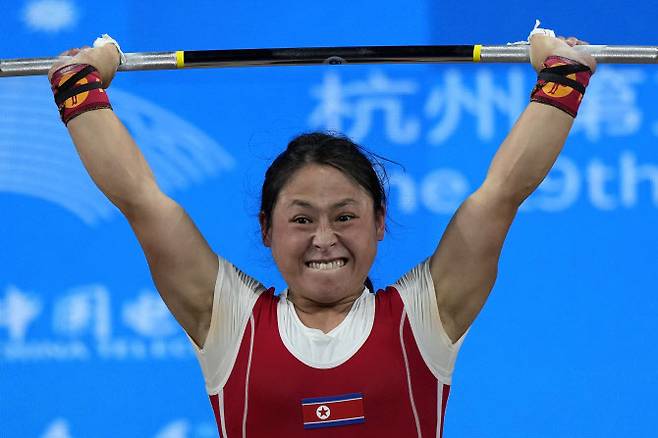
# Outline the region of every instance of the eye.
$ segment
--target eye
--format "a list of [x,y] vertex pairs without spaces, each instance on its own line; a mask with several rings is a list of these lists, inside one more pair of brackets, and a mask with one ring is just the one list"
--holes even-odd
[[301,217],[296,217],[292,219],[292,222],[298,224],[302,224],[302,225],[311,223],[310,219],[306,217],[303,217],[299,216]]
[[338,216],[337,220],[340,222],[346,222],[351,220],[355,218],[355,215],[345,214],[343,215]]

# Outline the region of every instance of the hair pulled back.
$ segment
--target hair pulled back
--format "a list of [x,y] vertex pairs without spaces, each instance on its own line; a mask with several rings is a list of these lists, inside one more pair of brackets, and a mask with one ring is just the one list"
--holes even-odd
[[[260,213],[266,229],[270,229],[272,215],[280,192],[297,171],[307,165],[312,164],[332,166],[337,169],[360,185],[372,197],[375,213],[384,211],[386,204],[386,192],[385,187],[386,173],[384,168],[377,156],[369,152],[345,136],[331,133],[312,132],[300,135],[292,139],[287,146],[286,150],[279,154],[266,171],[265,178],[262,188]],[[372,291],[372,282],[368,278],[365,285]]]

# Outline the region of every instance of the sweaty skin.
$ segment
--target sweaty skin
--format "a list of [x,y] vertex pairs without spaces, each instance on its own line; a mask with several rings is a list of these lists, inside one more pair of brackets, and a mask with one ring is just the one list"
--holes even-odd
[[[100,109],[82,114],[71,121],[67,127],[85,167],[96,184],[128,220],[144,251],[157,289],[170,310],[197,345],[203,346],[210,324],[215,278],[218,268],[217,257],[185,211],[160,190],[146,161],[126,129],[110,109]],[[482,307],[495,281],[499,256],[505,237],[518,208],[546,176],[561,150],[574,119],[550,106],[530,102],[495,155],[484,182],[461,206],[452,219],[431,259],[430,267],[442,322],[454,342],[466,331]],[[263,242],[272,248],[273,255],[291,289],[293,301],[305,325],[327,331],[340,323],[358,294],[376,253],[377,241],[383,237],[383,214],[376,217],[357,187],[350,186],[350,181],[324,169],[302,170],[282,193],[271,227],[263,233]],[[75,63],[91,64],[98,69],[106,88],[116,73],[120,56],[113,44],[91,49],[72,49],[49,73],[64,65]],[[582,43],[573,37],[566,40],[537,35],[531,39],[531,63],[538,72],[545,57],[556,55],[574,59],[595,69],[597,63],[589,56],[575,51],[571,46]],[[316,272],[320,265],[307,266],[306,262],[320,263],[334,258],[346,260],[346,264],[336,272]],[[338,217],[338,205],[348,198],[356,201],[340,206],[354,208],[356,220]],[[310,224],[290,217],[292,208],[307,209],[302,212],[311,215]],[[331,191],[316,180],[318,174],[322,175],[322,183],[335,188]]]
[[[555,107],[530,101],[495,155],[483,184],[462,204],[449,223],[436,250],[432,256],[430,268],[435,288],[441,319],[450,338],[455,342],[465,333],[485,303],[496,279],[498,263],[504,240],[520,205],[537,187],[545,177],[560,153],[573,123],[573,118]],[[530,57],[534,68],[538,73],[543,67],[542,63],[548,56],[555,55],[573,59],[595,70],[596,62],[591,56],[574,50],[571,46],[584,43],[573,37],[566,40],[536,34],[531,39]]]
[[378,242],[384,238],[384,212],[375,214],[372,198],[363,188],[340,171],[332,167],[310,164],[297,171],[280,193],[272,215],[272,223],[270,228],[261,220],[264,244],[271,248],[273,257],[289,288],[288,297],[294,304],[301,320],[307,325],[328,332],[339,324],[364,289],[364,282],[375,258]]

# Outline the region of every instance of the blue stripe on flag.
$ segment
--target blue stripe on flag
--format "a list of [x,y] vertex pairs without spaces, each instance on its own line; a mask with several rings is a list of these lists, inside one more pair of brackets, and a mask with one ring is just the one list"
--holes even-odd
[[363,395],[360,393],[351,393],[347,394],[327,397],[310,398],[302,399],[302,404],[308,404],[329,402],[345,400],[363,398]]
[[305,423],[304,426],[305,429],[314,429],[330,427],[349,425],[356,424],[364,423],[366,418],[362,417],[360,418],[345,420],[328,421],[317,423],[310,423],[312,424]]

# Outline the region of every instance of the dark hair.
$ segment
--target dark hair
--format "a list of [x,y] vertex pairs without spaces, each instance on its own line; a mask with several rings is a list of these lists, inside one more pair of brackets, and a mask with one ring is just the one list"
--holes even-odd
[[[260,212],[264,220],[267,230],[271,225],[271,217],[280,192],[293,175],[304,166],[310,164],[315,164],[332,166],[357,182],[372,197],[375,213],[383,212],[386,205],[386,172],[377,155],[371,153],[343,135],[329,133],[314,132],[299,135],[290,141],[285,151],[278,155],[266,171],[261,194],[261,203]],[[368,289],[374,291],[371,280],[367,278],[365,284]]]

